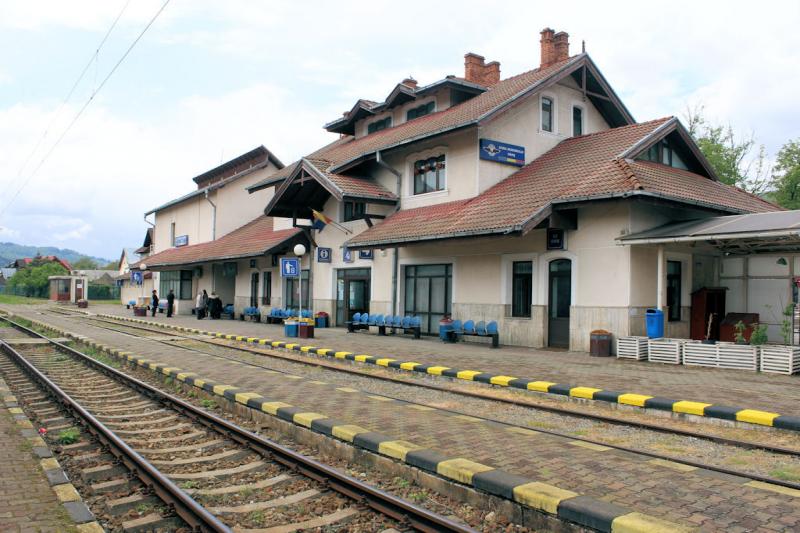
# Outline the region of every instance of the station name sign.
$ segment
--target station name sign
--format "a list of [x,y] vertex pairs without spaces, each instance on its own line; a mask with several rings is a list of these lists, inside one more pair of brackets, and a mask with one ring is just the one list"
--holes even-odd
[[174,240],[174,246],[176,247],[180,247],[188,245],[189,241],[189,239],[188,235],[179,235],[181,236],[176,236]]
[[525,163],[525,147],[488,139],[479,139],[479,149],[480,159],[502,163],[517,166],[523,166]]

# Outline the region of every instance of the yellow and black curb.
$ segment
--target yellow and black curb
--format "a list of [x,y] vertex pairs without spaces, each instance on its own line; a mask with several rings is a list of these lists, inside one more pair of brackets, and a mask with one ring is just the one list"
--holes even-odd
[[100,533],[104,531],[75,488],[43,439],[38,434],[29,418],[25,415],[17,400],[8,387],[4,380],[0,377],[0,397],[7,410],[12,416],[23,437],[30,443],[32,452],[40,461],[40,466],[56,496],[74,523],[79,533]]
[[619,533],[678,533],[692,531],[689,528],[565,489],[517,475],[461,457],[450,457],[425,447],[312,411],[230,385],[203,378],[196,373],[162,363],[92,341],[83,336],[59,330],[48,324],[34,321],[37,325],[85,343],[118,359],[153,371],[204,391],[285,421],[418,468],[422,470],[541,512],[597,531]]
[[622,406],[643,408],[683,415],[695,416],[776,428],[793,431],[800,431],[800,417],[753,409],[727,406],[691,400],[677,400],[664,397],[632,393],[620,392],[585,386],[576,386],[543,380],[537,380],[473,370],[462,370],[446,366],[393,359],[349,352],[253,337],[220,333],[107,314],[97,314],[102,317],[139,323],[191,333],[283,349],[304,353],[386,367],[402,371],[414,372],[451,378],[571,398],[606,402]]

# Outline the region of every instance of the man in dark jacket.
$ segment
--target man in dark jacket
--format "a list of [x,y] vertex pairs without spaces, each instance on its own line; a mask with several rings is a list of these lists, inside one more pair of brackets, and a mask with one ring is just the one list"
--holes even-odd
[[158,292],[154,289],[152,292],[151,303],[151,307],[152,315],[154,318],[157,312],[159,303],[159,299],[157,293]]
[[173,313],[174,305],[174,298],[175,300],[174,292],[171,288],[170,290],[167,297],[167,317],[171,317]]

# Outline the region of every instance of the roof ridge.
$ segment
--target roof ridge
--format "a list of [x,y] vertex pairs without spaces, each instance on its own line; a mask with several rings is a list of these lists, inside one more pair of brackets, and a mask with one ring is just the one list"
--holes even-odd
[[624,174],[626,178],[631,184],[634,190],[643,190],[644,187],[635,174],[629,164],[627,160],[623,158],[615,158],[614,161],[617,164]]

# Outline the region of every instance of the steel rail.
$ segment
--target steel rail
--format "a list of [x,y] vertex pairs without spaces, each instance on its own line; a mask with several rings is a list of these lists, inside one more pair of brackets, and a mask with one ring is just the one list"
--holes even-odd
[[0,339],[0,348],[7,355],[27,374],[36,382],[43,386],[49,394],[66,407],[68,411],[78,418],[84,427],[92,434],[134,475],[140,479],[145,486],[153,490],[162,501],[196,531],[230,533],[230,529],[143,458],[116,435],[13,348],[4,341]]
[[[73,356],[110,377],[155,399],[201,424],[216,431],[265,457],[324,484],[328,487],[397,521],[404,525],[426,533],[448,532],[461,533],[477,533],[470,526],[460,524],[340,472],[325,464],[300,454],[286,447],[244,429],[226,420],[200,409],[185,401],[124,373],[70,347],[49,338],[6,317],[0,317],[15,327],[34,337],[45,339],[56,348]],[[29,362],[3,342],[3,347],[9,349],[33,372],[41,376],[49,386],[58,390],[65,398],[69,397]],[[143,459],[98,421],[94,421],[159,476],[164,476]],[[168,483],[187,499],[200,506],[167,479]],[[70,402],[84,414],[92,416],[70,398]],[[222,523],[223,529],[211,531],[231,531]]]
[[[620,426],[629,426],[635,428],[699,439],[729,446],[752,450],[761,450],[783,455],[800,456],[800,450],[769,444],[740,440],[684,429],[667,427],[648,422],[629,420],[593,413],[584,413],[569,409],[541,404],[521,399],[502,398],[480,392],[449,388],[427,383],[419,383],[393,377],[374,374],[328,362],[322,359],[304,360],[276,353],[265,353],[248,347],[217,343],[212,340],[175,333],[172,336],[260,356],[265,356],[314,367],[321,367],[331,370],[389,382],[459,395],[477,399],[494,401],[516,406],[537,409],[562,415],[584,418]],[[132,329],[137,329],[154,333],[163,333],[163,329],[152,329],[139,325],[123,323],[104,318],[87,315],[82,318]],[[538,428],[534,430],[613,447],[614,445],[548,430]],[[175,345],[163,340],[149,339],[157,342],[208,355],[213,355],[201,350]],[[133,336],[131,333],[95,325],[95,327]],[[231,361],[236,359],[220,356]],[[261,366],[244,362],[255,367]]]

